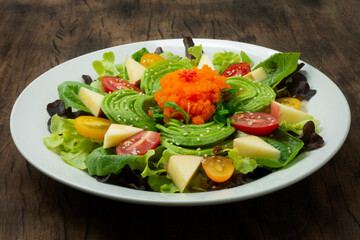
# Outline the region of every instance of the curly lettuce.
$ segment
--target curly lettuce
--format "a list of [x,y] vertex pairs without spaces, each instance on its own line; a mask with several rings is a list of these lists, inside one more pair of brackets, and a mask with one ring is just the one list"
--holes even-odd
[[214,54],[213,57],[213,62],[214,66],[219,73],[220,74],[226,70],[230,65],[241,62],[244,63],[246,62],[250,64],[250,67],[252,67],[254,63],[247,54],[243,51],[241,51],[239,55],[238,53],[223,51],[225,52],[219,52]]
[[[288,132],[292,132],[298,135],[301,135],[303,132],[303,128],[305,124],[309,121],[313,121],[316,127],[317,126],[319,125],[319,121],[313,118],[315,117],[312,117],[314,116],[308,115],[306,119],[297,123],[291,124],[289,124],[284,121],[282,121],[279,125],[279,127]],[[318,132],[317,128],[316,131],[317,132]]]
[[81,170],[86,170],[85,160],[90,153],[96,148],[97,148],[102,144],[102,140],[94,140],[90,138],[86,138],[82,136],[77,132],[75,128],[74,119],[68,119],[62,118],[55,114],[51,119],[51,125],[50,129],[52,133],[50,136],[44,138],[43,141],[46,147],[50,150],[57,154],[67,163]]
[[128,80],[129,78],[127,74],[125,64],[123,63],[115,64],[115,57],[114,53],[110,51],[111,52],[106,52],[103,54],[103,58],[101,61],[97,60],[93,61],[92,66],[99,76],[98,80],[99,79],[104,76],[113,76]]
[[234,166],[235,171],[242,172],[240,173],[246,174],[252,172],[256,169],[258,165],[255,159],[252,159],[248,157],[239,156],[238,153],[238,149],[236,148],[232,148],[234,149],[226,149],[226,150],[228,153],[228,157],[232,162]]

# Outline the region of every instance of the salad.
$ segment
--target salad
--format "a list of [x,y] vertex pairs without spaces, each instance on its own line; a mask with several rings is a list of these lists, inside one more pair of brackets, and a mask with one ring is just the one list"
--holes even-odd
[[299,53],[277,53],[256,65],[243,50],[239,53],[220,51],[211,57],[207,55],[201,44],[196,47],[191,38],[185,37],[184,42],[185,56],[182,57],[158,47],[153,53],[144,47],[126,58],[125,63],[116,63],[114,52],[106,52],[101,60],[94,60],[93,66],[98,75],[97,79],[92,79],[87,75],[83,75],[84,82],[66,81],[58,86],[58,100],[48,104],[47,109],[50,116],[48,127],[51,134],[43,139],[45,146],[57,154],[67,163],[94,176],[99,181],[142,190],[170,193],[176,193],[209,191],[234,187],[253,181],[286,166],[301,152],[311,150],[322,146],[325,142],[318,133],[319,120],[299,109],[303,102],[308,101],[316,94],[316,90],[311,89],[306,78],[300,71],[304,64],[299,62]]

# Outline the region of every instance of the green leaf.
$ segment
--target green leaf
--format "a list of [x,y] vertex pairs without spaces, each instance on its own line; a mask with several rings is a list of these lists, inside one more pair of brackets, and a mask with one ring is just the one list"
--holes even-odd
[[94,88],[95,88],[100,91],[104,93],[104,94],[106,93],[101,81],[101,79],[100,81],[99,79],[94,81],[89,85]]
[[247,54],[243,51],[242,50],[240,54],[241,58],[241,62],[248,62],[250,65],[251,68],[254,64],[254,63]]
[[266,167],[275,168],[279,168],[285,166],[293,160],[304,145],[302,141],[296,137],[293,136],[280,128],[278,128],[268,137],[261,137],[264,141],[271,145],[280,151],[280,160],[272,159],[256,158],[257,163],[262,165]]
[[141,49],[133,54],[132,53],[132,58],[136,61],[140,63],[141,57],[147,53],[149,53],[149,51],[145,48],[143,48]]
[[[290,124],[288,124],[284,121],[282,121],[279,125],[279,127],[288,132],[290,131],[298,135],[300,135],[302,134],[304,125],[309,121],[313,121],[316,127],[317,126],[319,125],[319,121],[315,119],[314,118],[313,116],[309,115],[308,115],[306,119],[298,123]],[[316,130],[317,132],[317,129]]]
[[173,52],[167,51],[160,54],[161,58],[162,57],[166,60],[171,60],[180,61],[181,57],[180,59],[180,56],[177,55],[172,53]]
[[99,78],[103,76],[112,76],[119,77],[123,79],[128,79],[128,77],[126,73],[125,65],[123,63],[119,64],[115,64],[115,57],[114,53],[110,51],[111,52],[106,52],[103,54],[103,58],[101,61],[97,60],[93,61],[92,65],[94,69],[100,77]]
[[235,170],[244,174],[246,174],[250,172],[252,172],[256,169],[258,165],[255,159],[252,159],[248,157],[239,156],[238,153],[238,149],[236,148],[232,148],[234,149],[226,149],[224,150],[228,152],[228,158],[233,162],[234,168]]
[[300,56],[300,53],[294,52],[290,52],[288,53],[277,53],[269,57],[269,58],[262,62],[257,65],[254,69],[254,70],[258,68],[263,67],[268,76],[268,78],[261,82],[267,84],[271,87],[273,88],[283,79],[288,76],[296,70],[298,65],[298,61]]
[[241,56],[238,54],[233,52],[229,52],[225,51],[226,52],[219,52],[214,54],[213,57],[213,62],[214,66],[219,73],[220,74],[227,69],[230,65],[241,62]]
[[95,92],[104,95],[104,92],[101,91],[84,83],[73,81],[66,81],[59,85],[57,89],[60,100],[62,100],[65,104],[66,108],[70,107],[83,111],[90,113],[92,112],[81,102],[81,101],[78,96],[81,87],[83,87]]
[[144,155],[117,155],[114,148],[105,149],[100,147],[93,151],[89,154],[85,161],[88,171],[90,175],[105,176],[111,173],[118,174],[126,164],[134,167],[131,169],[136,169],[142,171],[146,167],[146,163],[149,158],[154,154],[154,150],[150,150]]
[[175,185],[171,179],[166,175],[165,175],[153,174],[155,175],[151,175],[148,180],[149,185],[153,191],[160,192],[168,193],[172,193],[179,192],[179,190]]
[[76,131],[73,119],[68,119],[62,118],[57,115],[54,115],[51,120],[51,125],[50,130],[53,131],[51,135],[43,139],[44,145],[50,150],[54,152],[59,155],[64,161],[73,166],[77,168],[82,170],[86,169],[85,160],[89,153],[93,150],[98,147],[102,144],[102,140],[94,140],[90,138],[86,138],[82,136]]
[[202,54],[202,45],[197,46],[191,47],[188,49],[188,53],[192,55],[195,58],[191,60],[191,62],[193,66],[197,66],[201,58]]

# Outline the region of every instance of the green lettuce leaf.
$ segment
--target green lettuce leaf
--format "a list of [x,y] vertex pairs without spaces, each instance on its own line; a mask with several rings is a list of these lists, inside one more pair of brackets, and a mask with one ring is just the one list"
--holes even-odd
[[85,161],[88,171],[90,175],[105,176],[111,173],[115,174],[119,174],[124,166],[129,165],[132,170],[136,170],[141,171],[141,177],[145,179],[148,178],[148,182],[150,187],[155,191],[162,192],[174,192],[178,191],[178,190],[170,178],[163,174],[165,171],[162,164],[157,162],[161,155],[164,150],[164,147],[160,146],[154,150],[150,150],[144,155],[117,155],[114,148],[105,149],[101,147],[98,148],[89,154]]
[[247,54],[243,51],[241,51],[240,54],[241,58],[241,62],[248,62],[251,68],[254,64],[254,63]]
[[[142,177],[144,178],[148,177],[148,183],[153,191],[171,193],[178,192],[179,190],[175,185],[171,179],[170,176],[166,174],[164,176],[165,171],[164,166],[165,163],[169,158],[173,154],[166,150],[164,151],[165,148],[161,146],[155,149],[156,152],[154,156],[150,158],[145,160],[145,167],[141,174]],[[156,163],[155,159],[160,159]]]
[[213,57],[213,62],[214,66],[219,73],[220,74],[227,69],[230,65],[241,62],[241,56],[238,54],[233,52],[229,52],[225,51],[226,52],[219,52],[214,54]]
[[103,147],[99,147],[90,153],[85,160],[85,164],[88,169],[89,175],[105,176],[112,173],[116,174],[120,173],[120,172],[125,165],[128,165],[134,167],[131,169],[134,169],[142,171],[146,168],[148,159],[155,154],[155,150],[150,150],[144,155],[116,155],[115,149],[113,148],[104,149]]
[[79,110],[91,113],[91,112],[81,101],[78,96],[81,87],[83,87],[98,93],[104,95],[104,92],[101,91],[84,83],[73,81],[66,81],[61,84],[57,87],[59,97],[65,104],[66,108],[70,107]]
[[148,181],[149,185],[153,191],[160,192],[168,193],[172,193],[179,192],[179,190],[175,185],[171,179],[168,175],[162,175],[154,173],[153,175],[149,176]]
[[278,128],[268,137],[261,137],[264,141],[271,145],[280,151],[280,159],[278,160],[274,159],[256,158],[255,159],[257,163],[262,165],[266,167],[275,168],[279,168],[285,166],[293,160],[304,145],[302,141],[296,137],[293,136],[282,129]]
[[[284,121],[282,121],[279,125],[279,127],[288,132],[290,131],[298,135],[300,135],[302,134],[304,125],[309,121],[313,121],[316,127],[319,125],[319,121],[315,119],[314,118],[313,116],[309,115],[308,115],[306,119],[298,123],[292,124],[288,124]],[[315,131],[318,132],[318,129],[316,128]]]
[[252,159],[248,157],[243,157],[238,155],[238,149],[236,148],[232,148],[234,149],[226,149],[226,150],[228,153],[228,158],[232,161],[235,170],[244,174],[246,174],[250,172],[252,172],[256,169],[258,165],[255,159]]
[[149,51],[145,48],[143,48],[141,49],[133,54],[132,53],[132,58],[136,61],[140,63],[141,57],[147,53],[149,53]]
[[197,66],[201,58],[203,49],[202,50],[202,45],[198,45],[200,46],[195,46],[191,47],[188,49],[188,53],[192,55],[195,58],[191,60],[191,62],[193,66]]
[[54,115],[51,120],[51,124],[50,129],[52,133],[51,135],[43,139],[44,145],[50,150],[54,152],[59,155],[64,161],[73,166],[79,169],[84,170],[86,169],[85,160],[89,153],[102,144],[102,140],[94,140],[90,138],[86,138],[82,136],[76,131],[74,123],[75,119],[66,119],[62,118],[57,115]]
[[254,70],[258,68],[263,67],[268,76],[268,78],[261,82],[267,84],[273,88],[283,79],[292,73],[297,69],[299,57],[300,57],[300,53],[294,52],[290,52],[288,53],[277,53],[269,57],[269,58],[262,62],[257,65],[254,69]]
[[161,58],[162,57],[166,60],[171,60],[180,61],[181,57],[180,59],[180,56],[177,55],[172,53],[173,52],[167,51],[160,54]]
[[94,69],[100,77],[99,78],[103,76],[114,76],[119,77],[123,79],[127,79],[128,81],[128,75],[127,77],[126,69],[124,64],[115,64],[115,57],[114,53],[110,51],[111,52],[105,52],[103,55],[103,60],[100,61],[98,60],[93,61],[92,65]]
[[101,81],[101,80],[98,79],[94,81],[89,85],[94,88],[95,88],[100,91],[104,93],[104,94],[106,93]]

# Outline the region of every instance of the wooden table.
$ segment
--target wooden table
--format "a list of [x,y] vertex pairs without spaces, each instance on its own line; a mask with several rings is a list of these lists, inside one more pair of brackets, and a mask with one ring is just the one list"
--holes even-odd
[[[1,78],[0,99],[1,104],[0,125],[0,239],[203,239],[360,239],[360,136],[359,132],[360,110],[359,85],[360,67],[360,2],[356,0],[337,1],[333,0],[275,1],[211,1],[205,0],[183,1],[133,1],[57,0],[53,1],[35,0],[0,0],[0,74]],[[11,138],[9,120],[12,107],[16,99],[26,86],[42,73],[70,59],[95,50],[132,42],[158,39],[179,38],[184,37],[226,39],[260,45],[282,51],[300,51],[302,59],[321,71],[336,83],[345,95],[351,107],[352,117],[351,130],[343,146],[328,164],[309,177],[283,190],[258,198],[229,204],[201,207],[160,207],[137,205],[109,200],[94,196],[72,189],[49,178],[30,165],[18,151]]]

